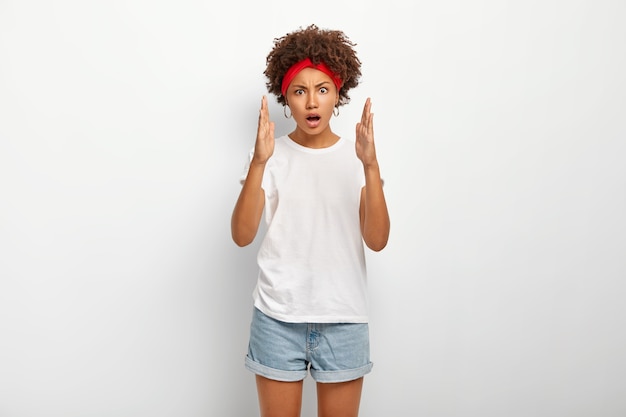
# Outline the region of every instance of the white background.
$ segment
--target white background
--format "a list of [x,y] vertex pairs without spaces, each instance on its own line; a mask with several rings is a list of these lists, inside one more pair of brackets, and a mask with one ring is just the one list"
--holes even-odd
[[[368,252],[372,306],[371,324],[373,371],[365,380],[361,416],[497,417],[626,416],[626,220],[626,76],[626,3],[619,1],[333,1],[297,2],[275,1],[58,1],[0,0],[0,417],[252,416],[258,413],[254,378],[244,367],[258,241],[243,250],[231,243],[229,222],[247,152],[253,144],[260,99],[266,92],[262,71],[274,38],[311,23],[344,31],[355,43],[364,68],[362,82],[332,127],[343,136],[351,136],[366,97],[372,97],[378,149],[392,221],[390,245],[381,253]],[[315,415],[314,384],[306,379],[303,417]],[[292,129],[272,95],[271,112],[281,134]]]

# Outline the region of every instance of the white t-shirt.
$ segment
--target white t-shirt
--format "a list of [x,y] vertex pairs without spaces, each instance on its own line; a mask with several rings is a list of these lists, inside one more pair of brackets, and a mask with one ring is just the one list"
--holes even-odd
[[[363,167],[355,152],[354,142],[341,138],[329,148],[314,149],[301,146],[285,135],[276,139],[274,152],[266,166],[262,184],[265,194],[265,218],[267,230],[258,253],[259,276],[253,293],[254,305],[264,313],[278,320],[289,322],[348,323],[365,323],[368,319],[368,303],[364,247],[360,228],[359,211],[361,189],[365,184]],[[245,180],[249,165],[248,161],[241,181]]]

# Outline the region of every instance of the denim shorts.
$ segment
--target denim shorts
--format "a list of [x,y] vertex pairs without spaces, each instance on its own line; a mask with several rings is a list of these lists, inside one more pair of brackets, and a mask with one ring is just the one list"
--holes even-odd
[[252,372],[269,379],[290,382],[304,380],[309,369],[314,381],[326,383],[343,382],[358,379],[371,371],[373,365],[369,357],[369,329],[367,323],[287,323],[269,317],[255,307],[251,325],[248,353],[245,359],[245,367]]

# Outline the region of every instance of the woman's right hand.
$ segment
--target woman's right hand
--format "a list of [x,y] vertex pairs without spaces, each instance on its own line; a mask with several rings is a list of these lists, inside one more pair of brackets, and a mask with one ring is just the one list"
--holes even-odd
[[246,178],[233,212],[231,220],[231,231],[234,242],[240,246],[245,246],[252,242],[255,238],[264,208],[264,192],[262,188],[262,181],[265,169],[266,163],[272,155],[274,150],[274,123],[269,120],[269,112],[267,102],[267,98],[263,95],[259,117],[257,135],[253,155]]
[[272,155],[274,150],[274,134],[275,126],[274,122],[270,121],[268,105],[266,96],[263,96],[259,116],[257,134],[254,151],[253,162],[265,164]]

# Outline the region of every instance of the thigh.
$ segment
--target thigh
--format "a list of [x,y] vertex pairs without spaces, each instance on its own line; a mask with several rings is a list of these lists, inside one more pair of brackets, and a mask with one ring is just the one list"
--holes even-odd
[[318,413],[318,417],[358,417],[363,381],[363,377],[354,380],[345,382],[333,383],[317,383]]
[[286,382],[273,380],[257,375],[256,377],[257,387],[261,417],[299,417],[301,412],[303,384],[302,380],[294,382]]

